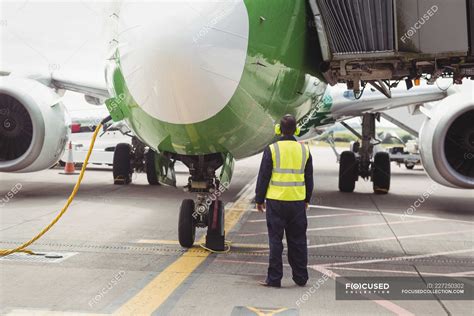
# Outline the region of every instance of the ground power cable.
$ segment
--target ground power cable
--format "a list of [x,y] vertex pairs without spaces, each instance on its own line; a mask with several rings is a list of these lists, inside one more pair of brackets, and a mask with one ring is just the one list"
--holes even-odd
[[12,249],[0,249],[0,257],[3,257],[12,254],[20,252],[31,254],[35,254],[33,252],[27,249],[27,248],[38,240],[50,230],[61,218],[67,211],[72,203],[78,192],[80,187],[91,155],[98,135],[103,125],[112,119],[110,115],[100,123],[99,123],[94,132],[91,141],[88,152],[87,154],[80,173],[72,192],[69,197],[64,206],[57,216],[42,230],[35,236],[28,241],[17,247]]

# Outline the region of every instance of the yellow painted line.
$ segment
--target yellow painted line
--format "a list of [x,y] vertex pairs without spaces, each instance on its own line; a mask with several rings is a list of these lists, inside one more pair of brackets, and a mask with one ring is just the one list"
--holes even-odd
[[[198,252],[191,248],[158,275],[138,293],[116,311],[113,315],[149,315],[159,308],[180,285],[207,259],[210,254],[209,252]],[[245,192],[228,210],[225,214],[225,231],[230,232],[238,222],[244,213],[234,209],[241,209],[249,206],[251,198],[250,197],[252,185]],[[196,243],[198,244],[204,242],[204,237]]]
[[246,308],[254,313],[259,316],[272,316],[274,315],[288,310],[288,308],[269,309],[256,308],[254,307],[247,306]]

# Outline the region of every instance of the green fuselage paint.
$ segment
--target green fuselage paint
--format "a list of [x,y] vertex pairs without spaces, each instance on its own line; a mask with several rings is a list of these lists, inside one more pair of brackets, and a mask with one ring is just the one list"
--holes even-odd
[[[306,0],[267,0],[263,1],[243,0],[248,16],[248,46],[244,69],[238,86],[230,100],[218,113],[202,121],[189,124],[181,124],[166,122],[154,117],[142,109],[131,93],[123,72],[119,42],[117,50],[108,67],[108,79],[116,98],[124,99],[119,103],[124,119],[139,139],[157,151],[175,153],[185,155],[202,155],[214,153],[229,153],[237,159],[248,157],[260,152],[275,139],[274,124],[285,114],[294,114],[301,123],[313,126],[328,123],[331,106],[330,96],[325,95],[327,86],[318,70],[318,66],[321,62],[320,50],[315,31],[310,26],[313,20]],[[156,106],[167,106],[165,103]]]

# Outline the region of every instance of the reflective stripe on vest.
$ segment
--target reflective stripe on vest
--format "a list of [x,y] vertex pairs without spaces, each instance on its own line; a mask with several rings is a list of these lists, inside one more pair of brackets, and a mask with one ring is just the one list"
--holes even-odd
[[309,158],[309,149],[306,145],[298,143],[294,141],[281,141],[274,144],[270,147],[272,153],[273,167],[272,176],[266,198],[270,199],[286,201],[300,201],[305,199],[306,195],[305,183],[304,179],[306,163]]

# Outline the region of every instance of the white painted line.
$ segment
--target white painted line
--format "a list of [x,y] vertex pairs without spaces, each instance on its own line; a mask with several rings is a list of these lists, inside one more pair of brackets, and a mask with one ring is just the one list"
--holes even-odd
[[[329,227],[311,228],[307,229],[308,232],[313,231],[335,230],[339,229],[356,228],[364,227],[383,226],[388,224],[384,222],[382,223],[360,224],[356,225],[336,226]],[[432,220],[426,219],[427,220],[422,220],[404,221],[390,222],[389,225],[402,224],[407,224],[425,222],[430,221]],[[237,234],[237,236],[244,237],[250,237],[266,235],[269,233],[265,231],[266,232],[251,233],[247,233]],[[321,215],[322,217],[325,215]]]
[[339,266],[351,265],[366,264],[386,262],[393,261],[401,261],[406,260],[421,259],[448,255],[465,253],[474,252],[474,248],[470,249],[458,250],[454,251],[442,252],[420,255],[414,255],[394,257],[379,259],[365,260],[345,262],[341,262],[326,264],[324,266],[332,267]]
[[257,176],[256,176],[246,184],[239,192],[236,197],[236,201],[237,200],[245,193],[247,193],[248,190],[255,185],[256,185]]
[[179,241],[173,240],[166,240],[148,239],[141,239],[137,241],[136,242],[136,243],[145,244],[157,244],[174,245],[178,245],[179,243]]
[[[310,228],[306,231],[314,231],[335,230],[339,229],[356,228],[366,227],[383,226],[387,226],[387,222],[381,222],[383,223],[379,223],[359,224],[355,225],[337,226],[328,227],[314,228]],[[430,221],[432,220],[427,219],[426,220],[422,220],[404,221],[389,222],[390,225],[400,224],[404,224],[417,223]]]
[[[331,269],[343,270],[348,271],[355,271],[370,272],[391,273],[398,274],[402,274],[419,275],[418,272],[412,271],[389,270],[379,269],[371,269],[355,268],[351,268],[339,267],[333,266],[335,267],[331,267]],[[461,272],[452,274],[440,273],[420,272],[421,275],[432,276],[451,276],[468,277],[469,272]]]
[[[400,306],[390,301],[381,299],[379,300],[370,300],[373,302],[392,312],[397,315],[410,316],[415,316],[414,314]],[[319,265],[314,265],[316,266],[311,266],[311,268],[321,273],[330,277],[331,279],[336,280],[336,277],[341,277],[341,276],[334,272],[327,269],[323,266]],[[347,279],[342,279],[343,283],[347,281]],[[377,297],[376,295],[372,295],[372,297]],[[367,295],[364,296],[368,297]]]
[[328,206],[318,205],[309,205],[310,208],[321,209],[328,210],[343,211],[356,212],[367,213],[380,214],[379,212],[374,210],[374,211],[358,209],[349,208],[337,207]]
[[471,277],[474,273],[474,271],[465,271],[467,272],[463,272],[451,273],[445,274],[446,276],[453,277]]
[[472,229],[468,230],[460,231],[455,231],[436,233],[420,234],[401,236],[381,238],[359,240],[343,242],[324,244],[308,246],[308,248],[320,248],[336,246],[356,244],[373,242],[384,241],[415,238],[428,237],[436,236],[451,235],[469,232],[472,233]]
[[249,233],[237,234],[237,236],[242,237],[250,237],[259,236],[268,235],[268,232],[259,232],[257,233]]
[[[307,216],[308,219],[322,218],[337,217],[345,216],[349,216],[366,215],[363,213],[358,213],[360,214],[354,213],[346,213],[342,214],[333,214],[317,215]],[[250,220],[247,222],[251,223],[266,222],[266,219],[261,219],[257,220]]]
[[236,211],[249,212],[257,212],[258,214],[258,210],[254,208],[245,209],[241,208],[235,208],[232,210]]
[[[401,218],[404,214],[403,212],[399,213],[383,212],[381,213],[377,211],[372,211],[357,209],[353,209],[337,207],[326,206],[316,205],[310,205],[310,208],[324,209],[328,210],[345,211],[360,213],[362,213],[382,215],[396,216]],[[439,221],[443,221],[456,222],[467,224],[474,224],[474,221],[468,221],[452,219],[442,218],[429,216],[413,215],[407,215],[404,217],[409,218],[414,218],[427,219]]]
[[[334,266],[329,269],[334,269],[348,271],[373,272],[387,273],[398,274],[402,274],[419,275],[418,272],[412,271],[393,270],[379,269],[350,268],[342,267],[338,267]],[[474,271],[466,271],[468,272],[447,273],[449,274],[444,273],[440,273],[420,272],[421,275],[426,276],[438,276],[461,277],[470,277],[474,272]],[[245,261],[235,260],[221,259],[217,259],[213,262],[225,263],[242,264],[246,264],[261,265],[266,266],[269,264],[265,262]],[[310,266],[310,268],[317,270],[316,266],[320,268],[325,266],[323,265]],[[289,264],[282,264],[286,267],[290,267]]]
[[[242,264],[246,264],[261,265],[268,266],[268,264],[267,262],[263,262],[245,261],[235,260],[219,259],[215,259],[214,262],[223,263],[227,263]],[[289,267],[289,264],[283,264],[283,266],[288,267]]]

